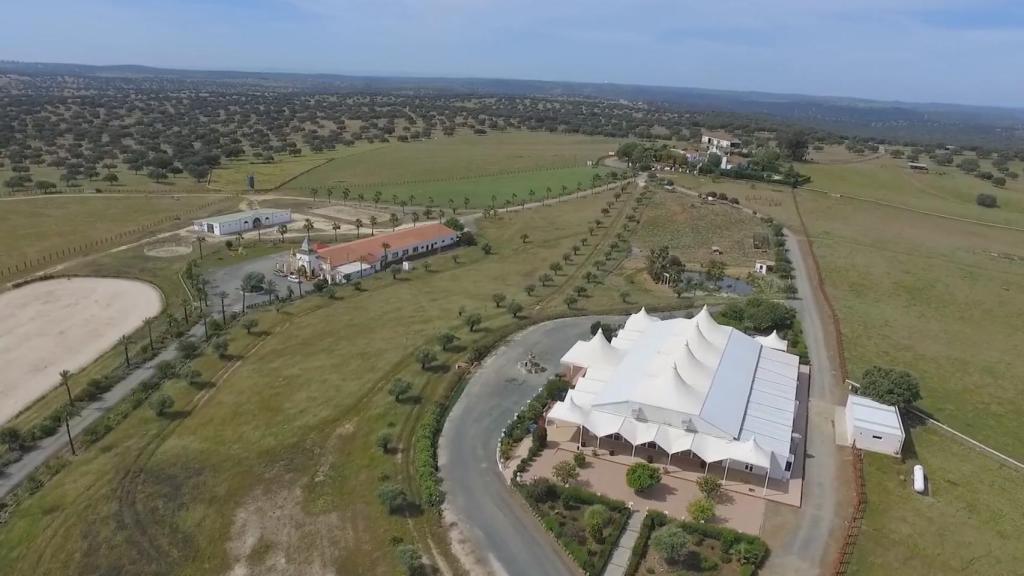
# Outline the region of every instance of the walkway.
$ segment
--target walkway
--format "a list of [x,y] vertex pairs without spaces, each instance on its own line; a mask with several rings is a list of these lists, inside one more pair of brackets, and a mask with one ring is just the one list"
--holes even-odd
[[[155,366],[161,362],[173,360],[179,356],[176,346],[171,345],[153,359],[134,370],[99,399],[85,406],[79,414],[70,421],[71,434],[78,437],[87,427],[101,418],[120,401],[129,395],[136,386],[156,374]],[[62,427],[57,433],[39,442],[17,462],[7,467],[0,475],[0,498],[5,497],[30,476],[38,467],[43,465],[51,458],[68,449],[68,436]],[[189,333],[192,337],[201,338],[203,334],[203,324],[197,324]]]
[[634,510],[613,554],[604,572],[604,576],[624,576],[629,562],[633,547],[638,538],[646,513]]

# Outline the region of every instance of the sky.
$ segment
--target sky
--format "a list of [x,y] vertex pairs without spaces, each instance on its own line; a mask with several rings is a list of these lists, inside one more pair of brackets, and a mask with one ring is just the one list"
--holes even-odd
[[0,38],[0,60],[97,64],[137,64],[176,68],[387,75],[508,78],[621,83],[860,97],[876,99],[1024,107],[1024,0],[439,0],[0,0],[0,12],[7,23]]

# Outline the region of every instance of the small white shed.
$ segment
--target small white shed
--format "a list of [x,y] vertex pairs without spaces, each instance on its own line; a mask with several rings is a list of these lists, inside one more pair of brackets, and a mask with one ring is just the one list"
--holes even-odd
[[900,416],[896,407],[883,404],[862,396],[850,394],[846,406],[846,422],[848,438],[851,444],[862,449],[896,456],[900,455],[905,435]]

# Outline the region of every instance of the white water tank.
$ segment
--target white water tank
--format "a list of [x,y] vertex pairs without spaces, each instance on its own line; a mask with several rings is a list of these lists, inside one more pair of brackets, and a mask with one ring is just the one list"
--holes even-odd
[[922,465],[919,464],[914,466],[913,473],[913,485],[915,492],[922,494],[925,492],[926,482],[924,469]]

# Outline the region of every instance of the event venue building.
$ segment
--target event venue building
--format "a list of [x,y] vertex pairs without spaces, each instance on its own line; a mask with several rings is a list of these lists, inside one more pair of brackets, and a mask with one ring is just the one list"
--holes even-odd
[[201,219],[193,222],[194,231],[221,236],[235,234],[258,229],[266,230],[279,225],[291,222],[291,209],[257,209]]
[[632,315],[610,343],[599,330],[591,340],[578,342],[560,359],[573,386],[563,401],[555,403],[546,416],[550,424],[578,426],[580,448],[586,432],[594,436],[599,447],[601,438],[608,437],[629,442],[635,455],[637,445],[664,451],[667,465],[675,458],[698,457],[703,463],[722,463],[726,470],[734,468],[769,478],[788,480],[795,459],[796,445],[793,432],[797,403],[799,357],[786,352],[786,342],[774,333],[767,337],[751,337],[736,329],[718,324],[705,307],[692,319],[680,318],[664,320],[648,315],[644,309]]

